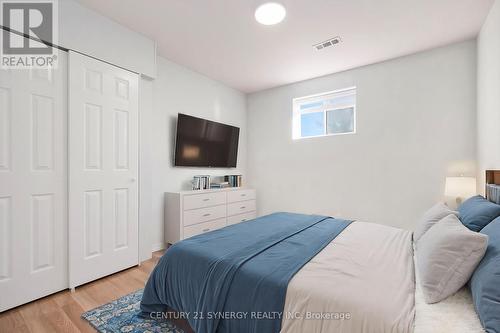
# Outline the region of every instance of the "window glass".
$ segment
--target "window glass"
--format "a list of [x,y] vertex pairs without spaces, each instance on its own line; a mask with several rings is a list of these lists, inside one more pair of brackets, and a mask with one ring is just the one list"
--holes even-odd
[[323,135],[324,133],[324,112],[315,112],[313,113],[305,113],[301,115],[301,137],[307,137]]
[[351,108],[337,109],[326,111],[327,125],[327,134],[334,134],[349,133],[354,131],[354,108],[350,107]]

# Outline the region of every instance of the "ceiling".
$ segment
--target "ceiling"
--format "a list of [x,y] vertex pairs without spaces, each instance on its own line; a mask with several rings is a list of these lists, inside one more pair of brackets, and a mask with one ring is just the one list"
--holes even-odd
[[[156,41],[159,55],[239,90],[248,93],[366,65],[444,45],[473,38],[477,35],[494,0],[274,0],[283,4],[287,10],[287,16],[283,22],[274,26],[259,25],[254,18],[254,11],[264,0],[78,0],[83,4],[127,27],[143,34]],[[317,52],[311,45],[339,35],[343,41],[338,45]]]

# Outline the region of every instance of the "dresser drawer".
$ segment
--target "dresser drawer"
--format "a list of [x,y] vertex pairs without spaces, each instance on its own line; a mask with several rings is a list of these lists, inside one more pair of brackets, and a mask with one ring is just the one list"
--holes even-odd
[[226,226],[226,218],[216,220],[202,223],[186,227],[184,227],[183,232],[183,239],[184,239],[197,235],[218,229],[219,229]]
[[256,210],[256,201],[254,200],[247,200],[249,201],[244,201],[233,203],[227,205],[227,215],[229,216],[236,215],[248,212],[251,212]]
[[216,192],[214,193],[196,194],[184,196],[184,210],[196,209],[201,208],[212,206],[221,205],[226,203],[226,192]]
[[241,214],[230,216],[227,219],[227,225],[231,225],[246,221],[251,220],[256,218],[256,212],[254,211],[252,212]]
[[184,227],[208,221],[222,218],[226,217],[226,205],[220,205],[218,206],[208,207],[204,208],[185,211],[183,213],[183,221]]
[[254,200],[256,197],[256,191],[254,190],[248,189],[250,190],[241,190],[229,191],[227,194],[227,199],[228,203],[238,202],[243,201],[250,200]]

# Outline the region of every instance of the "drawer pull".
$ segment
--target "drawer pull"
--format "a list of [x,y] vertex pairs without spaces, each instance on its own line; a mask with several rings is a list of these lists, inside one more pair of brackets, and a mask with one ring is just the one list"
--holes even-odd
[[203,214],[203,217],[207,217],[211,215],[210,213],[205,213],[207,214]]
[[241,207],[239,208],[241,209],[245,209],[247,207],[243,206]]
[[208,228],[206,229],[201,230],[204,232],[207,232],[211,230]]
[[204,200],[202,201],[206,202],[210,200],[209,198],[202,199]]
[[245,194],[241,194],[242,197],[245,197],[247,195]]

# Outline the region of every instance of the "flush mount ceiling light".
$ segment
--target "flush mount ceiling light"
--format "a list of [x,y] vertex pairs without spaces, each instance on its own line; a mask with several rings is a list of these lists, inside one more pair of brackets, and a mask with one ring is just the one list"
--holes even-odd
[[286,14],[286,10],[283,5],[274,2],[270,2],[261,5],[256,9],[255,14],[255,19],[260,23],[264,25],[274,25],[280,23],[285,18]]

